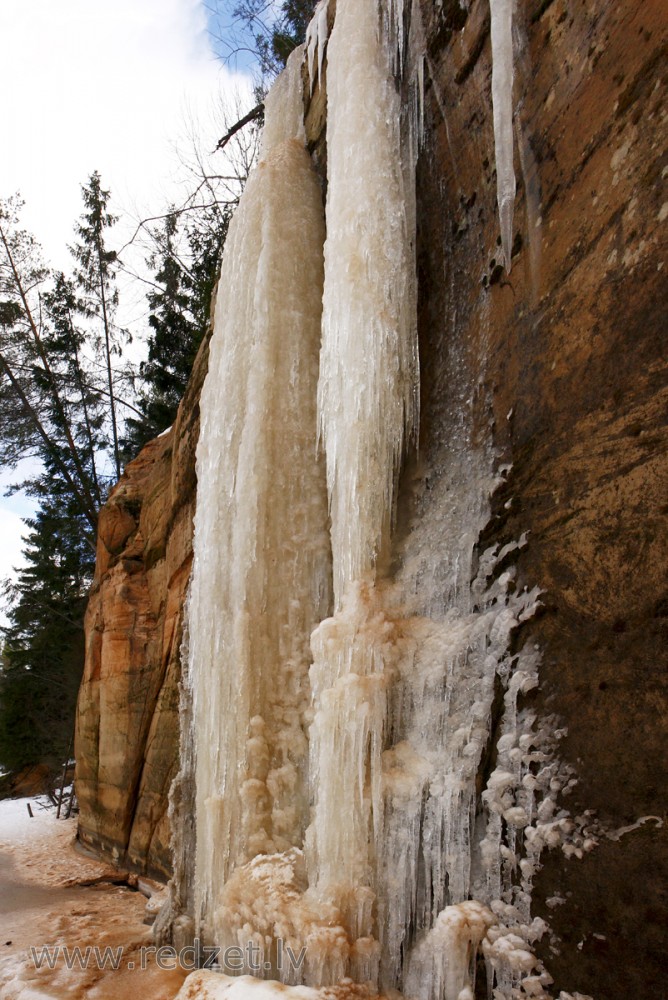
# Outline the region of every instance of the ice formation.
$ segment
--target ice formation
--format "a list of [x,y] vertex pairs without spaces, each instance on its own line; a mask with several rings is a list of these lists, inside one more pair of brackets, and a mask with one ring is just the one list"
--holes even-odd
[[406,214],[406,194],[402,169],[399,129],[402,108],[390,70],[387,46],[379,45],[379,12],[376,0],[339,0],[328,52],[327,146],[328,150],[327,237],[325,245],[325,277],[318,399],[320,432],[327,459],[327,477],[331,511],[335,604],[340,607],[347,584],[363,578],[372,578],[377,557],[388,534],[395,495],[395,483],[405,439],[413,434],[417,416],[417,349],[412,236]]
[[[320,899],[337,908],[352,946],[345,971],[361,981],[377,976],[379,948],[373,937],[373,844],[381,835],[381,768],[388,689],[396,656],[396,629],[385,615],[375,587],[377,561],[389,536],[399,464],[405,440],[413,433],[417,412],[417,356],[412,235],[406,210],[400,134],[401,109],[389,62],[389,46],[379,45],[379,9],[375,0],[339,0],[328,52],[328,183],[322,338],[318,400],[322,442],[326,453],[336,615],[320,624],[312,638],[313,665],[310,674],[315,714],[310,736],[310,776],[314,814],[306,845],[310,883]],[[334,982],[337,969],[323,968],[324,984]]]
[[[328,39],[328,0],[320,0],[317,6],[312,19],[308,26],[306,34],[306,47],[310,92],[313,92],[316,79],[322,82],[322,72],[324,60],[324,54]],[[315,73],[317,60],[317,75]]]
[[507,271],[511,269],[513,212],[516,188],[513,158],[513,36],[512,32],[513,0],[490,0],[492,60],[492,95],[497,181],[497,196],[503,253]]
[[408,996],[419,995],[425,983],[429,982],[432,992],[445,1000],[472,1000],[475,983],[475,960],[479,946],[496,919],[488,908],[475,901],[467,901],[454,905],[448,906],[440,913],[431,929],[413,950],[408,964],[405,989]]
[[197,799],[196,912],[204,914],[203,932],[216,937],[214,894],[235,867],[264,852],[279,851],[299,843],[309,818],[306,786],[309,634],[330,606],[330,575],[324,466],[316,454],[316,389],[322,294],[324,224],[320,188],[304,146],[300,51],[267,102],[262,158],[247,185],[227,238],[215,314],[215,330],[201,403],[202,421],[197,457],[198,501],[195,523],[195,558],[190,605],[190,671],[193,695],[193,727],[197,737],[196,775]]
[[[548,996],[550,978],[533,951],[546,926],[529,912],[532,879],[544,846],[581,854],[594,846],[585,817],[573,819],[557,805],[557,794],[575,779],[556,762],[557,726],[522,707],[522,696],[536,686],[540,651],[530,645],[511,652],[513,632],[539,607],[539,590],[518,589],[512,562],[527,536],[478,552],[478,539],[490,516],[490,496],[503,477],[485,430],[483,393],[486,336],[482,330],[478,372],[452,330],[445,362],[448,378],[436,469],[416,460],[405,537],[391,540],[400,469],[417,431],[418,393],[412,169],[422,120],[423,59],[414,40],[405,45],[403,3],[339,0],[330,37],[324,0],[308,32],[306,51],[294,53],[267,100],[262,156],[230,227],[220,281],[197,460],[198,489],[185,724],[192,726],[197,748],[180,776],[180,815],[187,807],[190,770],[195,776],[196,873],[194,899],[181,901],[180,927],[224,948],[254,944],[264,977],[324,998],[385,994],[423,1000],[472,1000],[477,959],[484,960],[495,1000]],[[494,108],[503,239],[508,268],[513,222],[511,4],[493,0]],[[300,58],[307,59],[312,87],[327,43],[327,191],[325,228],[321,192],[305,148]],[[413,112],[403,114],[395,73],[403,66],[416,87]],[[299,967],[280,964],[283,946],[305,956]]]

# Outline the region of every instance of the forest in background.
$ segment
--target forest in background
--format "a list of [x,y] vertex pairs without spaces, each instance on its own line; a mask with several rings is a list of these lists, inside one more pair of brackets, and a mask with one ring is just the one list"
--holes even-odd
[[[222,0],[214,10],[230,58],[241,45],[252,48],[256,61],[256,108],[247,125],[226,142],[226,174],[210,175],[199,157],[192,189],[181,205],[172,205],[139,225],[146,251],[148,321],[145,329],[128,329],[118,322],[127,247],[116,246],[111,194],[96,171],[81,186],[82,212],[74,227],[69,274],[49,268],[33,235],[22,228],[20,196],[0,199],[0,466],[31,471],[10,490],[24,492],[35,504],[35,514],[26,520],[24,564],[14,581],[6,581],[2,589],[9,624],[3,628],[0,668],[0,794],[12,794],[17,778],[38,767],[46,784],[53,784],[64,762],[72,756],[75,706],[84,660],[83,618],[94,570],[97,516],[125,465],[153,438],[172,424],[201,341],[208,335],[211,303],[229,222],[257,153],[263,95],[294,47],[303,40],[315,0],[285,0],[274,15],[271,4],[250,0],[229,4]],[[137,362],[133,341],[145,340],[145,359]],[[234,124],[224,120],[220,131],[234,131]]]

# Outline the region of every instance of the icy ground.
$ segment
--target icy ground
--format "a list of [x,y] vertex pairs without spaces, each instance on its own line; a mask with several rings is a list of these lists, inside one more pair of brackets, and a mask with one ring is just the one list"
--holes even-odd
[[[142,970],[141,949],[152,947],[151,928],[143,923],[148,904],[143,894],[105,880],[119,877],[119,872],[98,860],[84,856],[75,849],[76,820],[55,820],[55,811],[39,798],[0,800],[0,1000],[125,1000],[136,997],[142,1000],[172,1000],[176,997],[215,1000],[223,996],[232,1000],[302,1000],[341,1000],[368,996],[364,987],[340,987],[322,992],[299,986],[292,989],[246,977],[234,980],[218,973],[194,972],[183,985],[187,972],[158,968],[151,954],[147,954]],[[67,968],[63,950],[57,956],[53,969],[44,960],[38,969],[30,949],[40,958],[44,948],[68,947],[70,957],[77,946],[85,956],[85,948],[111,949],[115,955],[122,948],[122,958],[117,969],[97,968],[92,960],[87,969]],[[26,807],[29,802],[35,816],[31,820]]]
[[[140,969],[140,947],[151,945],[151,928],[143,923],[147,901],[143,895],[125,886],[116,886],[102,880],[119,875],[105,864],[77,853],[74,847],[76,820],[56,820],[54,810],[47,810],[42,799],[0,800],[0,1000],[40,1000],[46,998],[81,1000],[121,1000],[138,995],[143,1000],[172,1000],[180,988],[186,973],[159,970],[148,954],[145,969]],[[63,952],[59,953],[52,970],[45,961],[36,969],[30,948],[40,957],[45,946],[75,948],[123,949],[118,970],[96,968],[92,961],[87,969],[76,967],[67,970]],[[25,804],[30,801],[35,818],[30,818]]]

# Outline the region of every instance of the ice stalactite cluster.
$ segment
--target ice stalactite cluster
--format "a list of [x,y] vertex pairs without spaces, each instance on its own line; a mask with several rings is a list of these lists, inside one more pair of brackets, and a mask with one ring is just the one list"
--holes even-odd
[[[306,53],[296,51],[268,98],[262,154],[230,227],[219,288],[209,370],[202,397],[189,663],[196,794],[195,931],[223,949],[254,944],[264,978],[320,990],[317,996],[403,995],[414,1000],[473,1000],[477,957],[482,954],[495,1000],[548,996],[549,976],[532,951],[545,926],[530,915],[531,881],[544,845],[581,853],[593,846],[583,826],[556,805],[573,780],[555,759],[557,732],[523,705],[522,697],[537,685],[539,651],[530,645],[514,650],[512,636],[539,606],[539,590],[518,588],[512,561],[527,537],[478,552],[478,540],[490,517],[490,498],[505,471],[497,468],[484,406],[485,331],[475,367],[451,322],[446,345],[447,396],[442,405],[437,468],[416,457],[402,539],[392,539],[400,468],[416,435],[418,407],[413,171],[422,127],[423,35],[417,6],[410,11],[412,38],[404,39],[404,4],[364,0],[338,0],[332,32],[326,0],[321,1],[307,36]],[[512,70],[509,3],[493,0],[494,106],[504,249],[509,267],[512,224]],[[327,206],[304,145],[301,58],[307,61],[311,85],[321,77],[327,44]],[[402,66],[415,99],[407,115],[403,110],[396,75]],[[305,956],[298,968],[279,961],[286,947]]]
[[322,293],[324,223],[320,188],[304,145],[299,51],[267,102],[262,160],[251,176],[227,238],[218,295],[208,374],[201,400],[202,422],[197,456],[198,500],[195,524],[195,559],[190,606],[190,668],[193,696],[193,725],[197,741],[196,781],[197,797],[196,913],[205,915],[202,929],[211,939],[219,935],[216,895],[235,867],[261,854],[299,845],[308,821],[307,762],[309,635],[330,608],[330,567],[324,463],[316,455],[316,391]]
[[497,181],[497,196],[502,244],[506,269],[510,272],[512,249],[512,228],[516,187],[513,158],[514,154],[513,137],[513,38],[512,25],[514,0],[490,0],[492,59],[492,95]]
[[409,960],[406,976],[406,991],[408,995],[419,995],[427,982],[436,996],[442,996],[447,1000],[472,1000],[475,983],[471,971],[474,966],[477,951],[488,930],[495,922],[494,915],[483,905],[475,901],[467,901],[444,908],[423,940],[413,951]]

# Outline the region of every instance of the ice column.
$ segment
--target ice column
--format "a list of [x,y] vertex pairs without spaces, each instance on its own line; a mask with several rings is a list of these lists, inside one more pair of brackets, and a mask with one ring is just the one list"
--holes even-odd
[[300,49],[267,99],[262,160],[252,174],[229,229],[218,292],[208,374],[201,397],[201,429],[197,455],[198,494],[190,620],[190,674],[193,691],[193,726],[197,736],[197,792],[196,913],[203,938],[225,938],[214,917],[224,885],[234,869],[260,854],[300,845],[309,814],[306,782],[309,640],[312,629],[328,612],[332,598],[324,463],[316,456],[316,394],[322,299],[324,222],[321,191],[304,144]]
[[372,579],[376,560],[387,534],[394,500],[396,473],[404,443],[415,427],[417,411],[417,355],[412,234],[409,230],[401,163],[400,132],[401,105],[391,73],[388,50],[379,40],[380,20],[377,0],[340,0],[328,52],[328,98],[327,121],[328,180],[323,331],[318,398],[320,431],[327,458],[327,480],[331,506],[335,601],[340,608],[347,583],[363,578]]
[[378,958],[377,942],[372,940],[374,899],[374,843],[382,827],[381,762],[389,686],[396,664],[395,626],[386,616],[375,581],[377,561],[388,540],[395,497],[397,472],[405,442],[415,429],[417,413],[417,360],[413,244],[404,179],[400,131],[401,106],[391,69],[390,46],[383,41],[382,10],[377,0],[338,0],[334,28],[328,44],[328,101],[327,134],[328,162],[327,232],[318,408],[321,440],[326,452],[336,616],[323,622],[312,637],[313,664],[311,678],[315,716],[311,731],[311,785],[315,811],[308,838],[309,883],[324,903],[338,907],[349,939],[355,943],[348,972],[360,981],[375,978]]

